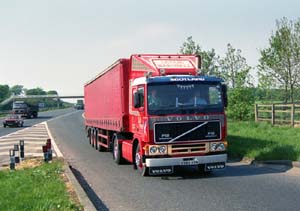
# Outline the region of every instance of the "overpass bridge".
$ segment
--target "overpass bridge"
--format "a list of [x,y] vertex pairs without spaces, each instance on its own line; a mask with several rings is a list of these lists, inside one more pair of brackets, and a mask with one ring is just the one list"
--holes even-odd
[[19,100],[36,99],[69,99],[82,99],[85,97],[82,95],[69,95],[71,96],[65,95],[60,96],[58,95],[26,95],[24,96],[12,96],[9,98],[1,102],[0,105],[1,106],[5,105],[11,102]]

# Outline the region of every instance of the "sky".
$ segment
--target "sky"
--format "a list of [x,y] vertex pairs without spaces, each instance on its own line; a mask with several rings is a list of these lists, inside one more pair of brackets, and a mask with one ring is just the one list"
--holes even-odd
[[83,95],[83,88],[84,84],[107,67],[120,58],[129,58],[131,54],[144,53],[179,53],[180,48],[189,36],[205,50],[214,48],[217,54],[224,58],[228,42],[234,47],[241,50],[249,65],[253,67],[257,66],[260,55],[259,50],[268,47],[268,39],[276,28],[276,20],[286,17],[291,20],[297,20],[300,16],[300,0],[212,0],[208,1],[198,0],[120,0],[109,1],[103,0],[0,0],[0,84],[7,84],[11,86],[18,84],[28,89],[40,87],[47,91],[56,90],[61,95]]

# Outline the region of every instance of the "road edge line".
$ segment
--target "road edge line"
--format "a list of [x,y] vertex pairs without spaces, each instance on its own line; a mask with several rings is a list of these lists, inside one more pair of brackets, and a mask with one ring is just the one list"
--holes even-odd
[[46,121],[41,123],[44,124],[48,133],[48,135],[52,141],[52,144],[57,157],[62,158],[63,158],[63,155],[59,149],[49,129],[47,122]]

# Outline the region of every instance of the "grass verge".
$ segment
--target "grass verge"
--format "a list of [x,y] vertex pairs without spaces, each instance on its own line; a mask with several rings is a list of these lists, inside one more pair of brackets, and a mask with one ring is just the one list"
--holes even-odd
[[37,210],[41,211],[43,210],[51,211],[62,210],[66,211],[73,210],[84,210],[79,204],[78,201],[74,196],[74,192],[66,181],[63,168],[63,161],[57,160],[50,163],[44,163],[40,161],[31,162],[28,166],[28,163],[24,162],[21,167],[14,171],[6,170],[0,171],[0,206],[1,210],[8,210],[33,211]]
[[229,159],[237,159],[248,158],[258,160],[285,160],[298,161],[300,157],[300,128],[282,127],[274,127],[267,123],[244,122],[240,122],[228,121],[228,142],[229,146],[228,149]]

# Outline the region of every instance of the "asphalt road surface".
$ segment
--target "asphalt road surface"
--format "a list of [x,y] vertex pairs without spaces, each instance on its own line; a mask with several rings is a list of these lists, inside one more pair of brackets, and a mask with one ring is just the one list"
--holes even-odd
[[139,175],[137,171],[133,170],[132,165],[127,164],[119,166],[115,164],[112,158],[112,154],[108,152],[98,152],[89,145],[84,130],[82,112],[74,112],[49,121],[48,124],[55,139],[65,158],[72,167],[73,171],[94,204],[100,210],[198,210],[293,210],[300,210],[300,175],[299,168],[289,169],[285,167],[269,168],[271,167],[257,167],[241,163],[230,163],[225,171],[220,171],[205,175],[198,173],[196,169],[192,167],[178,168],[173,176],[167,176],[143,177]]
[[17,131],[23,129],[27,127],[30,127],[34,125],[48,120],[52,118],[55,118],[62,115],[72,112],[77,112],[77,110],[72,109],[74,108],[68,108],[70,109],[65,109],[49,111],[45,112],[39,112],[38,117],[39,118],[29,119],[24,119],[24,127],[8,127],[4,128],[3,125],[3,123],[4,117],[1,117],[0,120],[0,137]]

